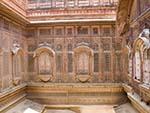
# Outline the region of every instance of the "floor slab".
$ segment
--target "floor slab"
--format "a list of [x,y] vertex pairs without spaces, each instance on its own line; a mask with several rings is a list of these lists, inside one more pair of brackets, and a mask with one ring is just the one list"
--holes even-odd
[[137,113],[139,112],[135,109],[133,107],[130,103],[126,103],[126,104],[121,105],[115,108],[115,112],[118,113]]
[[36,103],[30,100],[27,99],[23,101],[13,107],[4,113],[41,113],[43,111],[44,107],[43,105]]
[[114,105],[47,105],[49,106],[39,104],[30,100],[27,99],[18,104],[12,107],[12,108],[5,112],[6,113],[138,113],[132,106],[130,103],[125,104],[118,106],[114,108]]

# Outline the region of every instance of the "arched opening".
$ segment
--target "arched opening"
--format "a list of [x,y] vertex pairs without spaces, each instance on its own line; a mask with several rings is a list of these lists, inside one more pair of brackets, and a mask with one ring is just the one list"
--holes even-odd
[[134,79],[139,80],[140,82],[141,76],[141,62],[140,51],[137,50],[135,53],[135,57],[134,55],[135,61],[135,72]]
[[146,50],[144,52],[144,58],[143,71],[143,82],[146,84],[150,84],[150,49]]
[[53,76],[54,76],[55,68],[55,52],[48,46],[42,46],[38,48],[37,48],[34,54],[34,58],[36,63],[37,72],[38,76],[42,82],[43,81],[46,82],[52,80]]
[[[143,82],[146,83],[150,82],[149,81],[149,75],[150,77],[148,69],[150,64],[149,63],[149,59],[148,61],[149,54],[150,42],[147,38],[143,37],[139,37],[141,38],[137,38],[135,41],[133,45],[134,49],[134,58],[135,62],[134,69],[134,75],[135,79],[141,80],[139,79],[143,78]],[[143,77],[140,76],[143,75]]]
[[87,82],[92,77],[93,69],[93,61],[94,63],[93,58],[93,50],[87,46],[80,46],[74,49],[74,55],[75,71],[75,75],[77,79],[81,82]]

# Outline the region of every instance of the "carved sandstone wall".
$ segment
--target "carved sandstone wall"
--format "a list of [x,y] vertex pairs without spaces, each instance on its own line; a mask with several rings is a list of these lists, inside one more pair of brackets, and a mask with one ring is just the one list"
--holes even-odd
[[[16,57],[13,53],[14,45],[17,44],[18,44],[21,49],[22,47],[24,52],[25,52],[27,47],[26,45],[25,28],[22,26],[1,15],[0,16],[0,50],[0,73],[1,77],[0,84],[0,90],[6,89],[12,86],[13,86],[13,82],[15,79],[17,69],[14,69],[14,65],[18,60],[14,57]],[[22,82],[26,81],[27,76],[26,73],[26,62],[23,67],[24,67],[24,69],[22,75],[22,76],[19,81],[22,83]],[[24,56],[20,56],[22,57],[20,62],[25,61],[27,61],[27,57],[24,53]],[[17,76],[20,76],[20,74],[19,72]],[[16,59],[15,61],[13,60]]]
[[[43,53],[45,47],[51,49],[55,54],[55,61],[53,61],[53,67],[55,71],[55,75],[53,76],[53,80],[50,82],[79,82],[79,81],[76,75],[84,74],[81,78],[84,76],[89,75],[91,76],[87,82],[119,82],[121,79],[121,75],[122,69],[121,64],[122,60],[121,51],[122,46],[120,38],[116,39],[115,36],[115,27],[114,29],[115,23],[113,22],[100,22],[102,23],[94,22],[88,22],[84,24],[77,23],[55,24],[49,24],[45,26],[44,24],[36,24],[28,27],[28,35],[27,39],[28,45],[28,70],[30,77],[30,81],[41,81],[38,77],[40,68],[44,64],[33,57],[35,52],[39,48],[43,48]],[[80,53],[84,53],[83,58],[85,61],[78,59]],[[91,51],[92,55],[88,56],[88,51]],[[75,52],[78,47],[79,52]],[[89,72],[85,71],[87,68]],[[81,71],[78,71],[78,67],[79,69]],[[47,65],[49,64],[45,64],[45,66]],[[52,68],[50,67],[52,71]]]

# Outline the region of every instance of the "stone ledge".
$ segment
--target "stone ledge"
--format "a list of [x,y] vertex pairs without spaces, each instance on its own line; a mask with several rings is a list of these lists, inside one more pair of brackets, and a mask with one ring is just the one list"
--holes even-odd
[[21,101],[23,101],[24,100],[26,95],[25,94],[15,100],[9,103],[4,106],[3,105],[0,109],[0,113],[4,112],[8,110],[15,105]]
[[128,93],[133,93],[133,88],[130,86],[126,84],[122,84],[123,87],[125,92]]
[[87,87],[94,86],[112,86],[110,85],[117,86],[122,86],[122,83],[50,83],[36,82],[29,82],[28,81],[27,86],[42,86],[40,87],[44,86],[42,87],[47,86],[89,86]]
[[150,85],[141,84],[140,86],[139,84],[140,91],[140,95],[142,100],[148,104],[150,104]]
[[0,112],[4,111],[8,109],[12,106],[16,104],[22,100],[25,99],[26,95],[25,91],[26,87],[26,84],[22,84],[20,85],[19,85],[15,87],[13,87],[4,91],[0,94]]
[[116,104],[125,102],[128,100],[124,91],[122,84],[118,83],[29,83],[26,92],[27,90],[27,98],[43,104],[84,104]]
[[6,90],[0,93],[0,99],[3,97],[8,95],[16,91],[26,87],[28,85],[24,83],[24,84],[19,85]]
[[130,100],[133,106],[141,113],[150,113],[150,106],[146,105],[146,103],[139,101],[142,99],[136,94],[133,95],[132,93],[128,93],[128,97]]

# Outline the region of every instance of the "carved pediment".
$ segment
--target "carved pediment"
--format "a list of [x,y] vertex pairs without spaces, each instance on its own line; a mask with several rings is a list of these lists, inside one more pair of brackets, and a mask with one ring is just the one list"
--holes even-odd
[[38,48],[34,51],[34,53],[33,57],[35,57],[39,55],[43,52],[46,51],[47,52],[54,57],[55,53],[54,50],[49,46],[51,45],[46,42],[39,44]]

